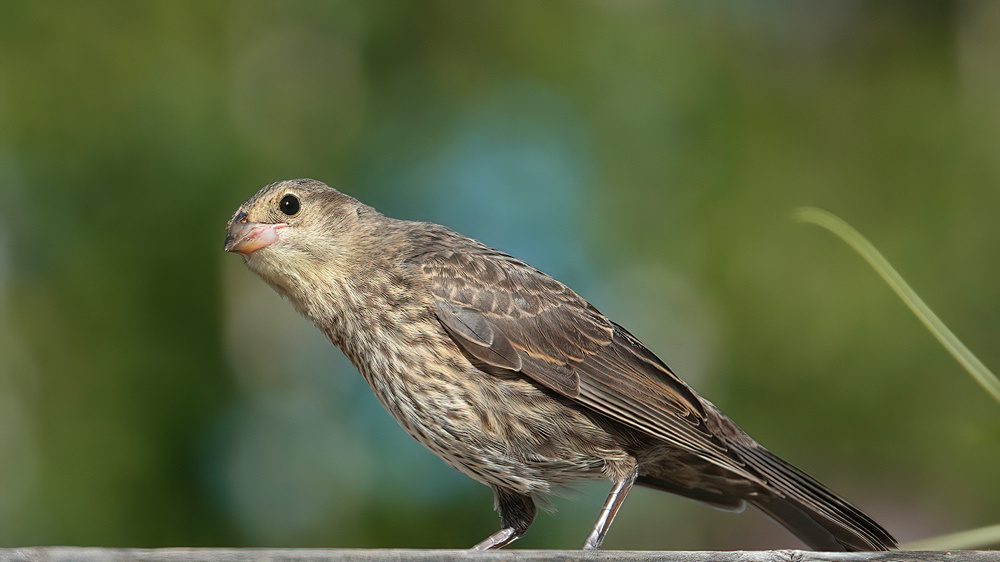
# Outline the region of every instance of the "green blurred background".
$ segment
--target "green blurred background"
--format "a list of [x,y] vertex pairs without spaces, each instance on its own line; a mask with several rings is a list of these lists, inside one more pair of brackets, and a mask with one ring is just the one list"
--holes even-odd
[[[396,217],[438,221],[527,260],[566,282],[629,329],[761,442],[852,500],[906,541],[1000,520],[1000,412],[857,255],[826,231],[791,221],[793,208],[810,204],[835,212],[867,235],[987,365],[1000,366],[1000,4],[989,2],[661,2],[649,1],[63,2],[2,0],[0,14],[0,545],[467,547],[498,528],[488,489],[449,469],[399,430],[342,355],[233,257],[222,252],[225,222],[239,204],[267,182],[296,176],[321,179]],[[638,490],[629,498],[605,544],[608,549],[796,548],[799,544],[759,514],[731,515],[657,492]],[[541,514],[520,547],[579,548],[609,487],[596,483],[553,502],[557,515]]]

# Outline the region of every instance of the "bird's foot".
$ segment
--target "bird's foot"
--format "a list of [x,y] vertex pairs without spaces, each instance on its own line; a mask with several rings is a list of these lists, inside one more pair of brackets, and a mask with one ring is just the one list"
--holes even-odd
[[520,537],[516,534],[515,529],[511,527],[507,527],[499,530],[474,546],[471,550],[479,550],[498,549],[503,547]]

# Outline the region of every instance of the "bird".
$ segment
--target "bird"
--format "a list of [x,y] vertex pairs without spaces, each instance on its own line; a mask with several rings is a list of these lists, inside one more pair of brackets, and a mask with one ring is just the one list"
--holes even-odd
[[875,551],[896,549],[895,538],[873,519],[800,470],[765,449],[710,402],[698,394],[634,336],[564,284],[516,258],[438,224],[395,219],[317,180],[298,179],[270,183],[242,204],[228,222],[224,250],[242,255],[246,265],[319,329],[351,361],[381,403],[407,433],[454,468],[492,489],[502,527],[472,548],[498,549],[523,536],[536,516],[536,501],[583,481],[608,480],[612,487],[582,548],[599,549],[612,522],[634,484],[669,492],[726,510],[740,511],[749,503],[816,551]]

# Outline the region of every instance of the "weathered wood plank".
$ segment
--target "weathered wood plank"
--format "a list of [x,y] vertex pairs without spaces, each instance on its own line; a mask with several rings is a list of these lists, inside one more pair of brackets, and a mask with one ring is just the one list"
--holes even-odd
[[482,552],[465,550],[329,549],[252,549],[196,548],[132,549],[85,547],[28,547],[24,548],[0,549],[0,562],[303,562],[480,562],[761,562],[885,562],[908,561],[935,562],[1000,562],[1000,551],[902,551],[871,553],[828,553],[794,550],[760,551],[602,551],[597,552],[546,550],[509,550]]

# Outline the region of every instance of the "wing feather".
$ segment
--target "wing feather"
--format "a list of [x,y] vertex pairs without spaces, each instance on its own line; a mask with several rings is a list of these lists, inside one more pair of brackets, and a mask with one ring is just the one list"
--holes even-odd
[[745,473],[742,463],[733,456],[725,442],[713,433],[706,423],[706,410],[700,398],[637,339],[613,322],[563,284],[520,261],[479,244],[462,251],[451,249],[420,253],[418,263],[430,283],[438,317],[460,348],[492,368],[521,374],[554,391],[628,427],[698,455],[726,469]]

